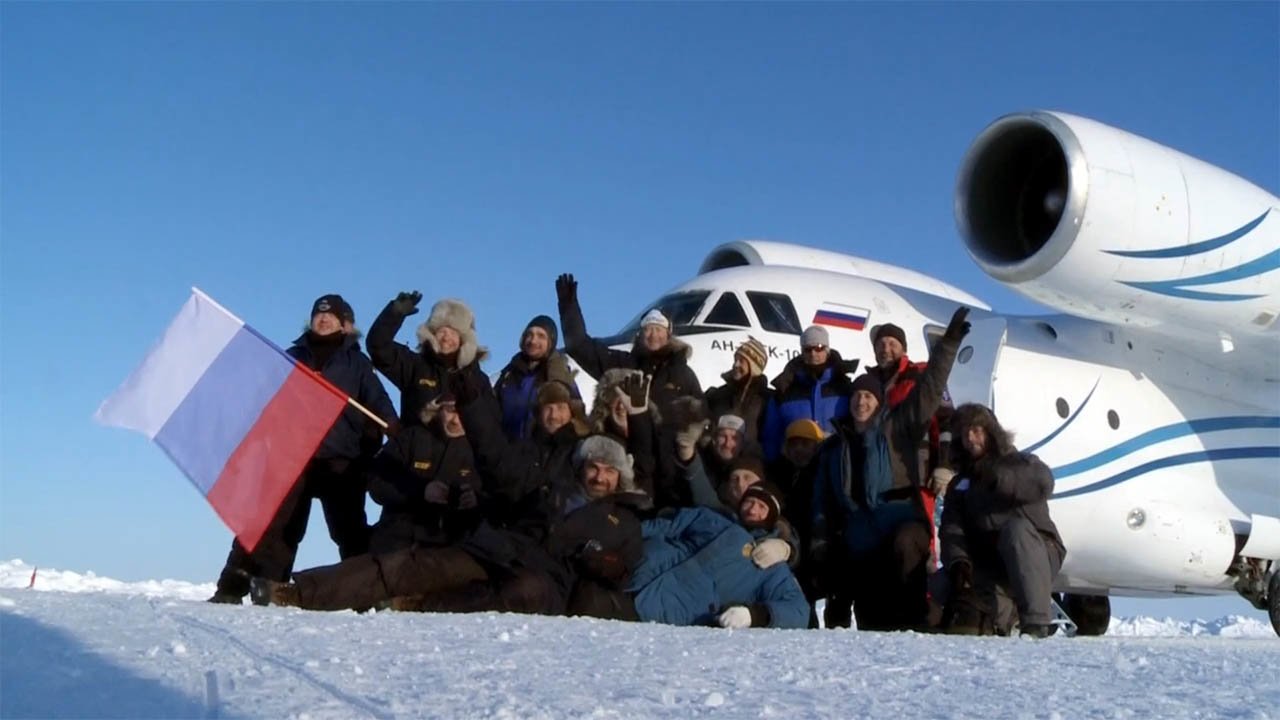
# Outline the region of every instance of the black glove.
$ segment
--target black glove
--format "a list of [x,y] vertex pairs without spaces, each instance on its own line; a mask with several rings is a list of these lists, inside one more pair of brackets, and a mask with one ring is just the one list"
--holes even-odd
[[483,391],[477,378],[476,374],[466,369],[462,369],[450,374],[448,385],[448,391],[453,397],[457,407],[463,407],[475,401]]
[[961,306],[954,313],[949,324],[946,329],[944,337],[951,340],[959,341],[968,335],[971,329],[971,324],[967,321],[967,317],[970,311],[967,307]]
[[572,274],[565,273],[559,276],[556,281],[556,287],[557,297],[560,303],[565,304],[576,302],[577,298],[577,283]]
[[579,554],[579,558],[582,566],[588,575],[613,582],[617,582],[626,576],[627,568],[618,553],[605,550],[600,542],[596,540],[591,540],[584,545]]
[[440,480],[433,480],[427,484],[424,490],[424,500],[430,504],[444,505],[448,504],[450,489],[447,483]]
[[478,496],[475,490],[469,486],[464,486],[458,490],[457,499],[457,508],[460,510],[470,510],[474,509],[478,506],[479,502]]
[[411,292],[400,292],[392,303],[392,307],[393,311],[402,316],[409,316],[415,314],[419,311],[417,307],[422,298],[422,294],[416,290]]
[[970,562],[961,560],[953,563],[948,569],[952,591],[952,597],[956,597],[973,589],[973,568]]
[[625,377],[620,386],[621,391],[628,397],[628,414],[635,415],[647,411],[649,390],[652,378],[638,371]]

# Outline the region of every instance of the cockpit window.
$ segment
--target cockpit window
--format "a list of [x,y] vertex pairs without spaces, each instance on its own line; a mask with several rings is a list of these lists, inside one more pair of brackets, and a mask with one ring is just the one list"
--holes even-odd
[[750,322],[742,306],[735,293],[726,291],[720,298],[711,311],[702,322],[706,324],[740,327],[750,327]]
[[710,291],[704,290],[698,290],[671,294],[663,297],[656,302],[646,306],[642,312],[635,317],[619,332],[619,336],[628,337],[639,331],[641,319],[652,309],[656,308],[662,311],[671,321],[674,327],[691,325],[710,295]]
[[789,297],[782,294],[752,291],[748,291],[746,295],[752,306],[763,330],[770,332],[800,335],[803,330],[793,304]]

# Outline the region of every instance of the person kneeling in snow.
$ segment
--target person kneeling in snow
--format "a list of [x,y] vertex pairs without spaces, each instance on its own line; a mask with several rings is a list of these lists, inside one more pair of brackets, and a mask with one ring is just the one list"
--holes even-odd
[[940,533],[943,560],[952,587],[946,622],[948,631],[957,634],[1010,634],[1014,621],[1009,605],[1016,605],[1020,634],[1043,638],[1050,634],[1052,585],[1067,552],[1046,503],[1054,488],[1053,472],[1035,455],[1018,451],[992,411],[979,404],[966,404],[957,409],[952,419],[953,437],[960,441],[956,454],[957,479],[946,496]]

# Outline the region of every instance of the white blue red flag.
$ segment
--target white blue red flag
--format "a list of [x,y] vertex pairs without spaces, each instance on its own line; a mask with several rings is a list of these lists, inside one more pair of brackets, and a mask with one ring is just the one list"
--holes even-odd
[[865,328],[871,312],[864,308],[828,302],[824,302],[815,313],[812,323],[818,325],[822,325],[860,331]]
[[188,477],[246,549],[253,551],[277,510],[349,399],[346,395],[281,350],[197,288],[156,345],[118,390],[101,404],[94,418],[104,424],[138,431],[157,444]]

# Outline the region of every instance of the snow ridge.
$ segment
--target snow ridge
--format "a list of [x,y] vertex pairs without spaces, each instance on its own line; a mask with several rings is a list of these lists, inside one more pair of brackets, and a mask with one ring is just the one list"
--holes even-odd
[[[214,583],[192,583],[170,579],[127,582],[98,576],[92,572],[81,573],[43,568],[36,569],[18,558],[0,564],[0,589],[26,589],[29,584],[34,569],[37,576],[32,590],[77,593],[105,593],[119,595],[139,595],[150,598],[199,601],[210,597],[216,588]],[[1194,637],[1207,636],[1241,638],[1272,638],[1275,634],[1267,622],[1251,617],[1233,615],[1214,619],[1178,620],[1171,618],[1159,619],[1145,616],[1131,617],[1113,617],[1107,635],[1121,637]],[[6,601],[0,597],[0,606]]]

